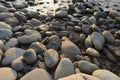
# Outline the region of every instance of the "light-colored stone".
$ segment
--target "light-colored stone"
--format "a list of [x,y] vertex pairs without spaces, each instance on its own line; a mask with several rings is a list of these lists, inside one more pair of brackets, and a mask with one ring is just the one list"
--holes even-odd
[[62,58],[56,69],[54,77],[54,80],[58,80],[60,78],[68,76],[74,74],[74,68],[72,62],[71,63],[70,59],[66,58]]
[[49,74],[48,72],[43,69],[35,69],[31,71],[22,77],[20,80],[53,80]]
[[15,47],[13,48],[8,49],[4,54],[6,56],[3,58],[1,63],[4,65],[10,64],[13,60],[21,56],[24,56],[22,55],[26,52],[25,51],[24,49],[16,48]]
[[14,70],[8,67],[3,67],[5,68],[0,68],[0,80],[16,80],[17,76],[17,72]]
[[63,37],[64,42],[63,40],[62,42],[61,49],[61,53],[63,57],[69,58],[70,60],[74,61],[75,56],[81,54],[81,52],[79,48],[72,42],[67,38],[65,37]]
[[101,70],[95,70],[92,75],[95,76],[101,80],[120,80],[120,77],[119,77],[113,73],[109,71],[104,69],[99,69]]
[[45,51],[44,56],[45,63],[47,67],[51,68],[55,66],[58,62],[59,60],[59,56],[56,50],[52,49],[49,49]]
[[0,21],[0,29],[5,29],[12,30],[12,27],[4,22]]
[[75,74],[62,78],[58,79],[61,80],[101,80],[96,77],[89,75],[81,73],[77,73],[79,74]]
[[98,51],[93,48],[87,48],[86,53],[91,56],[95,57],[99,57],[100,55]]

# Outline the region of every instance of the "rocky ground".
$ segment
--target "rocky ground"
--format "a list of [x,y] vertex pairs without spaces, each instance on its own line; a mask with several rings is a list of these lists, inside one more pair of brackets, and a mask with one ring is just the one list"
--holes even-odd
[[[115,5],[110,5],[110,7],[103,5],[97,3],[91,0],[86,1],[82,0],[72,0],[74,1],[67,0],[53,1],[51,0],[45,4],[40,0],[39,1],[29,0],[19,0],[13,1],[15,0],[0,0],[0,80],[120,80],[120,10],[119,3]],[[51,4],[53,5],[51,8]],[[49,4],[46,6],[44,5]]]

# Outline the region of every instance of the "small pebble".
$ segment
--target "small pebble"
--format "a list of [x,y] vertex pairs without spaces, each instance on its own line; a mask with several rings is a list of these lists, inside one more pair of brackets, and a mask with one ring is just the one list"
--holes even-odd
[[45,51],[44,56],[45,63],[47,67],[52,68],[58,63],[59,59],[59,57],[57,51],[53,49],[49,49]]
[[86,53],[87,54],[94,57],[99,57],[100,55],[98,51],[93,48],[87,48]]
[[34,50],[33,49],[29,49],[27,50],[26,50],[23,56],[23,58],[25,61],[26,62],[29,64],[32,64],[36,62],[37,60],[37,56]]
[[87,61],[83,60],[82,60],[78,62],[78,66],[81,72],[88,74],[92,74],[92,72],[100,68],[96,65]]

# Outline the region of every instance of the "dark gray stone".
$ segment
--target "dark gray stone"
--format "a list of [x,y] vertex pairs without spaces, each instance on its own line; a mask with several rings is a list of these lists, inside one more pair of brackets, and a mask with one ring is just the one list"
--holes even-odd
[[23,60],[24,59],[26,63],[31,64],[35,63],[37,61],[37,57],[36,53],[33,49],[30,49],[26,50],[23,56]]

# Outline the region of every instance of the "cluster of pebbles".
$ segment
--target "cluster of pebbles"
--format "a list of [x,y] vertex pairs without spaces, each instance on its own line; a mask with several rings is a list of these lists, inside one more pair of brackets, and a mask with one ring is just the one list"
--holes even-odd
[[62,7],[55,9],[55,15],[41,15],[37,10],[36,12],[25,10],[30,5],[36,5],[33,0],[27,0],[22,3],[13,3],[11,4],[6,1],[15,1],[13,0],[0,0],[0,80],[120,80],[120,23],[120,14],[119,10],[104,11],[104,9],[100,5],[90,0],[87,2],[83,0],[73,0],[73,3],[69,5],[68,9]]

